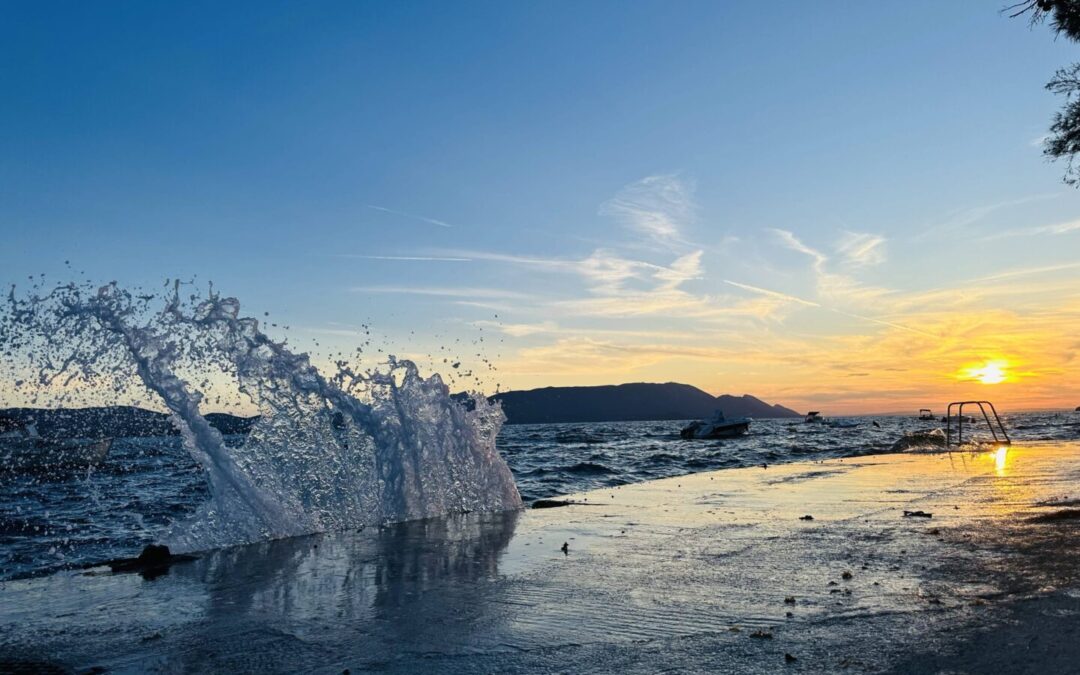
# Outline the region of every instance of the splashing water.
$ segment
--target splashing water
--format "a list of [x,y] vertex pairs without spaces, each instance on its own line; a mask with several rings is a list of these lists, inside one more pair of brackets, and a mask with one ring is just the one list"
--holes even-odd
[[[521,508],[521,499],[509,469],[496,450],[495,440],[504,420],[501,409],[476,394],[466,406],[453,399],[438,374],[424,379],[412,362],[391,358],[382,371],[359,373],[340,360],[333,378],[324,377],[305,354],[297,354],[260,331],[257,319],[241,316],[239,301],[212,292],[181,297],[181,283],[172,284],[161,310],[150,308],[157,296],[136,294],[113,283],[100,287],[70,284],[17,296],[13,288],[0,321],[0,354],[36,374],[30,387],[62,405],[74,384],[126,393],[133,375],[169,410],[189,453],[204,470],[211,497],[191,518],[173,524],[163,539],[176,550],[186,551],[468,511],[500,511]],[[199,386],[205,389],[222,372],[258,409],[260,417],[242,445],[230,448],[199,410],[205,394],[190,383],[187,372],[203,378]]]

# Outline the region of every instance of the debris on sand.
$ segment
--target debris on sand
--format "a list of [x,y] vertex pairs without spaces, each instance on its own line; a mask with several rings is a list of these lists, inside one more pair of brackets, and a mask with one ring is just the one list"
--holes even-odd
[[569,545],[568,547],[568,542],[564,542],[560,550],[565,554],[563,555],[568,555]]
[[909,517],[932,518],[934,514],[919,510],[913,511],[909,511],[905,510],[903,513],[903,517]]
[[531,508],[535,509],[554,508],[568,506],[572,505],[574,502],[570,501],[551,499],[539,499],[532,503]]
[[808,514],[803,516],[799,517],[800,520],[809,521],[810,521],[814,520],[813,516]]

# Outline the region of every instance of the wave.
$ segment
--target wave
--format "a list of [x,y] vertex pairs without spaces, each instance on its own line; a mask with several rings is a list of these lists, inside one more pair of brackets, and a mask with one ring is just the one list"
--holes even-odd
[[[423,378],[414,363],[390,357],[383,369],[359,374],[339,360],[337,372],[328,378],[312,365],[307,354],[296,353],[262,333],[258,319],[241,315],[239,300],[214,293],[198,294],[177,282],[162,296],[138,295],[113,283],[96,288],[88,284],[67,284],[48,289],[37,287],[20,297],[12,289],[0,321],[0,345],[38,375],[33,384],[44,398],[74,382],[123,392],[136,381],[160,401],[181,433],[185,450],[204,472],[210,498],[191,517],[173,524],[163,539],[176,550],[186,551],[468,511],[500,511],[521,508],[521,499],[510,471],[494,446],[504,419],[501,409],[477,394],[464,406],[455,401],[438,375]],[[260,418],[242,444],[227,443],[200,411],[205,397],[200,388],[223,374],[258,408]]]

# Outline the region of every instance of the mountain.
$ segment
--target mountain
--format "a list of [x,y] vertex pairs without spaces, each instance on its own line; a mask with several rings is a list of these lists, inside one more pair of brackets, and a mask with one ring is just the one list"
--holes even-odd
[[728,418],[747,416],[760,418],[801,417],[799,413],[779,405],[771,405],[749,395],[737,396],[725,395],[715,397],[693,386],[679,383],[633,383],[631,384],[583,387],[551,387],[522,391],[512,391],[493,395],[492,400],[500,401],[510,424],[686,419],[707,417],[721,409]]
[[[47,438],[86,438],[171,436],[179,433],[165,414],[130,406],[112,406],[87,408],[55,409],[13,408],[0,410],[0,427],[4,426],[3,421],[12,420],[24,424],[33,424],[41,436]],[[247,433],[258,417],[245,418],[222,413],[210,413],[205,416],[210,424],[224,434]]]
[[[799,413],[779,405],[770,405],[750,395],[715,397],[690,385],[675,383],[635,383],[631,384],[585,387],[553,387],[496,394],[491,399],[500,401],[510,424],[686,419],[709,417],[717,410],[722,410],[727,417],[801,417]],[[85,438],[170,436],[178,434],[168,415],[131,406],[113,406],[71,409],[46,409],[20,408],[0,409],[0,433],[14,422],[34,425],[40,435],[46,438]],[[258,417],[240,417],[223,413],[209,413],[204,416],[211,425],[225,435],[248,433]],[[454,399],[469,404],[467,395],[455,394]]]

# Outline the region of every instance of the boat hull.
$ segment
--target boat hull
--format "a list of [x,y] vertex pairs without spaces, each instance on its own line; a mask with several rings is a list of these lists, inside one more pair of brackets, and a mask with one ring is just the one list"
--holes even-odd
[[729,423],[718,425],[697,422],[692,424],[685,428],[680,432],[680,436],[685,439],[713,439],[734,438],[745,434],[749,431],[750,421],[743,422]]

